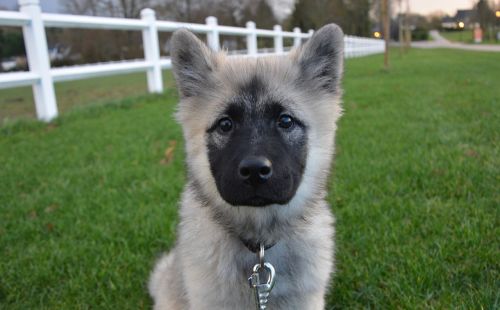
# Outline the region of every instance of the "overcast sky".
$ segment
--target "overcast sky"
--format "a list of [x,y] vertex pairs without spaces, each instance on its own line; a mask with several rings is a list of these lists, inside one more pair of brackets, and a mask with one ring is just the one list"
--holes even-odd
[[[410,6],[411,11],[422,14],[426,14],[437,11],[442,11],[450,15],[454,15],[457,9],[470,9],[477,0],[409,0]],[[42,10],[45,12],[58,12],[59,3],[63,3],[64,0],[60,1],[56,0],[41,0]],[[0,0],[0,5],[9,8],[13,8],[17,2],[17,0]],[[280,1],[285,2],[289,2],[285,0],[269,0],[275,4],[279,3]],[[407,0],[402,0],[403,4]],[[395,5],[398,1],[394,1]],[[399,10],[399,9],[396,5],[396,9]],[[405,5],[403,9],[406,9]]]
[[[442,11],[450,15],[454,15],[457,9],[471,9],[477,0],[410,0],[410,10],[417,13],[424,14],[424,15],[430,13],[437,11]],[[403,4],[404,2],[407,0],[403,0]]]

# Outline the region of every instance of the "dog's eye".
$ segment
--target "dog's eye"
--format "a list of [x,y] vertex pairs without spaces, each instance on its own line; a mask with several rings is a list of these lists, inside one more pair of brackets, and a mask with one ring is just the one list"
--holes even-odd
[[294,124],[294,120],[290,115],[284,114],[280,116],[278,120],[278,126],[285,129],[291,128]]
[[225,117],[221,119],[220,119],[218,123],[218,125],[219,129],[223,132],[228,132],[232,129],[233,125],[231,119],[227,118],[229,117]]

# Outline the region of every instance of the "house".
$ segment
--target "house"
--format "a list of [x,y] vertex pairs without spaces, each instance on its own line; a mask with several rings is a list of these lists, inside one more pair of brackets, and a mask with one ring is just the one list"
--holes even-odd
[[441,23],[441,27],[446,30],[467,29],[472,29],[474,25],[475,14],[475,10],[457,10],[456,14],[452,17],[448,16],[443,17]]
[[457,10],[455,17],[457,24],[463,23],[464,27],[462,28],[473,28],[474,24],[475,15],[476,11],[474,10]]
[[454,17],[446,16],[444,18],[443,16],[441,23],[441,27],[444,29],[456,29],[457,27],[457,23]]

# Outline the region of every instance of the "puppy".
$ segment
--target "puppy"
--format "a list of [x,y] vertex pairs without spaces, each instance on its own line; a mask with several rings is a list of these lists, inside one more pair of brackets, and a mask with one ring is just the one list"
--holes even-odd
[[275,284],[267,298],[267,309],[322,309],[334,266],[334,218],[325,199],[328,177],[334,150],[336,123],[341,114],[340,100],[341,92],[340,84],[343,70],[343,33],[338,26],[331,24],[320,29],[303,45],[285,56],[247,57],[228,57],[224,52],[214,53],[193,34],[186,30],[175,31],[172,40],[172,57],[173,71],[180,94],[180,101],[176,117],[182,126],[185,140],[188,181],[182,195],[177,243],[173,249],[159,260],[151,275],[149,289],[156,309],[256,309],[256,294],[247,281],[259,259],[255,253],[264,248],[264,260],[275,268]]

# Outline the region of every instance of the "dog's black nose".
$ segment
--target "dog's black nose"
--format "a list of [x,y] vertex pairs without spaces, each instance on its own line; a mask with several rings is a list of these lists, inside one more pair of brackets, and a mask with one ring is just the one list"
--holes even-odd
[[271,162],[267,158],[260,156],[250,156],[243,159],[240,163],[238,169],[239,177],[245,181],[249,181],[252,185],[256,185],[261,183],[265,183],[272,175],[272,166]]

